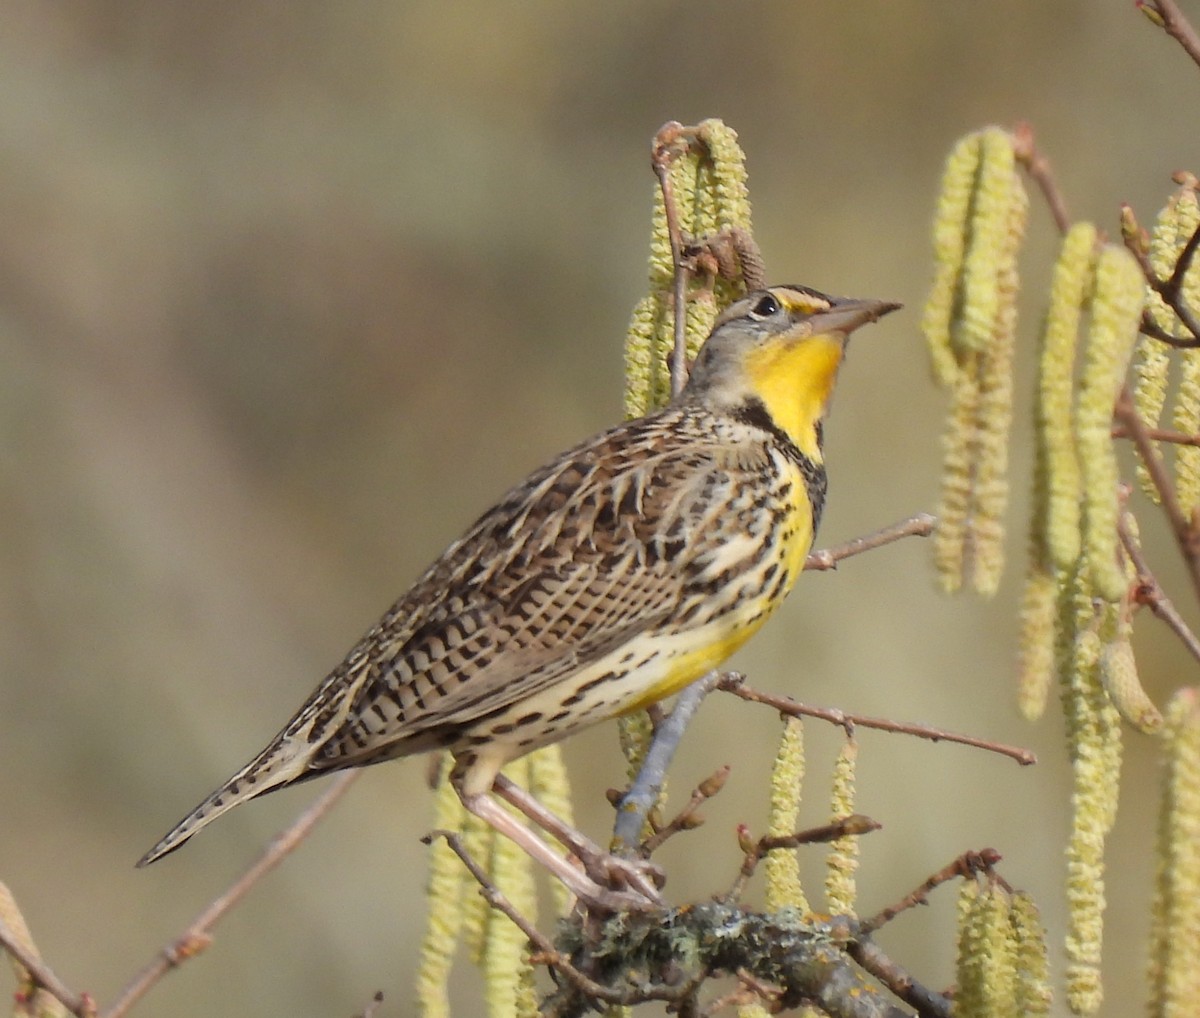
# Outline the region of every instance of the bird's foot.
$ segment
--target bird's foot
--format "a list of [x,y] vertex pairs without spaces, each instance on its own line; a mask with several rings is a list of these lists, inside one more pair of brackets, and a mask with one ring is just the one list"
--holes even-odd
[[635,894],[646,900],[652,908],[666,907],[666,902],[660,893],[666,882],[666,875],[662,868],[649,860],[624,858],[601,850],[582,853],[581,859],[587,876],[599,886]]

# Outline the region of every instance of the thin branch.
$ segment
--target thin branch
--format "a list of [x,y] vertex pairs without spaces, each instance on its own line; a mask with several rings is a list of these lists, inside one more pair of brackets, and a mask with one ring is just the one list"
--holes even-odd
[[966,852],[929,877],[920,885],[897,903],[882,910],[874,916],[859,923],[857,929],[861,934],[868,935],[874,932],[906,910],[926,903],[930,892],[942,884],[957,878],[972,878],[982,872],[992,873],[994,867],[1002,858],[995,849],[986,848],[977,852]]
[[1174,309],[1177,301],[1181,300],[1185,279],[1194,258],[1197,247],[1200,243],[1200,223],[1192,233],[1176,260],[1174,268],[1170,277],[1161,283],[1161,287],[1157,290]]
[[740,824],[737,829],[739,845],[743,853],[743,859],[737,875],[729,890],[717,899],[731,904],[740,900],[750,879],[756,871],[759,864],[769,852],[784,849],[794,849],[802,845],[827,843],[848,836],[860,836],[882,829],[882,824],[863,814],[852,814],[827,824],[786,835],[765,835],[754,841],[746,825]]
[[1153,614],[1168,625],[1196,660],[1200,661],[1200,641],[1180,615],[1151,570],[1143,551],[1134,536],[1128,522],[1128,514],[1122,514],[1118,527],[1123,545],[1138,574],[1138,585],[1133,597],[1135,601],[1150,608]]
[[1032,126],[1026,122],[1019,122],[1013,129],[1013,147],[1014,155],[1041,190],[1059,231],[1064,234],[1069,230],[1071,222],[1063,196],[1055,181],[1048,159],[1036,148]]
[[[1200,346],[1200,324],[1186,304],[1183,289],[1184,278],[1190,267],[1200,240],[1200,226],[1194,231],[1176,261],[1171,276],[1166,279],[1160,277],[1149,260],[1149,241],[1145,230],[1138,224],[1131,207],[1124,203],[1121,208],[1121,232],[1125,248],[1134,256],[1148,284],[1191,335],[1187,337],[1174,335],[1156,322],[1149,308],[1143,310],[1139,330],[1142,334],[1178,349],[1191,349]],[[1184,184],[1188,179],[1177,174],[1174,178],[1177,183]],[[1190,178],[1194,187],[1195,179]]]
[[1189,239],[1180,255],[1170,278],[1162,280],[1152,272],[1147,277],[1149,284],[1178,318],[1183,326],[1191,334],[1192,339],[1173,337],[1168,342],[1176,348],[1194,348],[1200,344],[1200,323],[1186,303],[1182,287],[1183,276],[1190,266],[1200,239],[1200,225]]
[[95,1006],[88,994],[77,994],[71,991],[35,951],[30,951],[22,939],[13,932],[4,920],[0,919],[0,947],[25,969],[32,983],[52,996],[78,1018],[94,1018]]
[[926,513],[919,513],[907,519],[883,528],[873,533],[856,538],[832,548],[814,551],[809,554],[804,565],[805,570],[823,571],[836,569],[839,561],[894,542],[908,536],[926,537],[933,533],[937,523],[936,517]]
[[1157,493],[1191,578],[1194,592],[1200,599],[1200,548],[1195,531],[1184,514],[1162,457],[1155,447],[1145,424],[1138,415],[1127,390],[1123,387],[1114,409],[1114,415],[1133,442]]
[[854,939],[847,947],[847,953],[865,970],[877,979],[901,1000],[913,1007],[922,1018],[950,1018],[953,1012],[952,1001],[945,995],[931,990],[919,983],[901,966],[887,955],[870,939],[864,936]]
[[613,834],[614,850],[618,853],[633,853],[639,844],[646,816],[657,801],[672,759],[691,719],[703,700],[722,681],[722,675],[714,671],[693,683],[680,694],[672,711],[655,730],[639,771],[629,790],[620,800]]
[[[1185,433],[1168,429],[1145,427],[1145,434],[1151,441],[1187,446],[1200,446],[1200,434]],[[1114,424],[1111,434],[1115,438],[1130,438],[1129,430],[1123,424]]]
[[688,801],[675,817],[656,831],[640,845],[641,854],[648,857],[668,839],[681,831],[694,829],[704,823],[703,817],[697,813],[700,806],[719,792],[724,786],[732,769],[730,765],[723,765],[696,787]]
[[1036,755],[1029,750],[917,723],[850,714],[834,708],[815,707],[800,703],[789,697],[758,691],[746,685],[744,677],[736,673],[724,673],[718,688],[747,701],[765,704],[788,716],[810,716],[830,722],[851,731],[857,727],[861,727],[912,735],[935,742],[944,741],[965,745],[997,753],[1015,760],[1024,766],[1036,763]]
[[125,988],[116,1002],[104,1012],[101,1018],[120,1018],[151,988],[168,972],[202,951],[211,943],[211,929],[228,912],[239,903],[256,884],[298,846],[348,789],[362,771],[348,771],[336,777],[327,790],[285,830],[275,837],[257,861],[225,892],[200,913],[181,935],[163,948],[160,952]]
[[1174,0],[1138,0],[1136,6],[1177,41],[1196,64],[1200,67],[1200,38],[1191,24],[1182,13]]

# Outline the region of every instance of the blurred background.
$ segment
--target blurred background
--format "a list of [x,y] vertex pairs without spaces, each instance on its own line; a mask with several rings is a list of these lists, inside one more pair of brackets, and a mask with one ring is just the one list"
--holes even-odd
[[[9,0],[0,46],[0,878],[12,887],[47,958],[69,984],[105,1002],[321,790],[309,785],[238,809],[170,859],[141,872],[132,863],[182,814],[257,750],[432,557],[512,482],[556,451],[619,418],[622,332],[643,286],[652,188],[647,146],[661,122],[721,117],[738,130],[748,156],[756,232],[773,279],[904,301],[908,308],[856,338],[827,433],[832,487],[821,542],[832,544],[935,505],[943,399],[930,383],[917,323],[930,271],[928,227],[942,161],[957,136],[986,124],[1031,120],[1074,214],[1115,229],[1120,200],[1152,220],[1178,168],[1200,169],[1192,119],[1200,78],[1185,56],[1125,0],[1012,0],[1005,4],[782,2],[439,3],[45,3]],[[805,578],[779,618],[735,661],[757,685],[856,712],[927,721],[1035,748],[1036,769],[965,748],[862,732],[859,807],[886,825],[863,844],[862,910],[888,905],[965,849],[998,848],[1008,880],[1033,891],[1058,939],[1068,791],[1059,719],[1021,724],[1012,705],[1013,639],[1025,516],[1031,352],[1056,236],[1036,198],[1026,253],[1010,572],[992,604],[936,594],[924,544],[914,539]],[[430,798],[420,760],[371,770],[307,843],[218,929],[215,945],[158,987],[137,1014],[350,1015],[383,989],[381,1016],[406,1015],[421,923]],[[673,772],[678,794],[727,761],[735,770],[706,827],[664,850],[672,898],[682,901],[726,888],[738,867],[734,823],[761,829],[778,720],[768,711],[714,696],[706,705]],[[1150,741],[1133,735],[1109,881],[1108,1012],[1140,1007],[1156,776]],[[952,891],[900,921],[882,937],[897,958],[934,987],[952,980]],[[573,739],[567,751],[585,829],[602,839],[612,818],[602,790],[623,780],[613,730]],[[1158,699],[1195,672],[1149,617],[1138,626],[1143,673]],[[825,821],[828,772],[839,734],[811,724],[807,820]],[[477,1013],[476,977],[465,973],[459,1013]],[[1170,564],[1169,545],[1150,543],[1155,562]]]

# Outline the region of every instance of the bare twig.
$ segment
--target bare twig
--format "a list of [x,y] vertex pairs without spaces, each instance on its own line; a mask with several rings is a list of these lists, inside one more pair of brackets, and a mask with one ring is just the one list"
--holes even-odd
[[[1124,245],[1138,263],[1147,282],[1190,334],[1191,338],[1175,336],[1155,322],[1148,309],[1143,311],[1139,331],[1174,348],[1187,349],[1200,346],[1200,323],[1186,303],[1183,290],[1184,278],[1190,268],[1200,241],[1200,225],[1192,234],[1177,258],[1171,275],[1165,279],[1160,277],[1150,262],[1148,253],[1139,228],[1136,234],[1123,229]],[[1128,216],[1132,223],[1132,213],[1128,206],[1123,206],[1123,217]]]
[[1200,545],[1195,531],[1184,514],[1162,457],[1154,446],[1145,424],[1137,413],[1127,389],[1123,388],[1115,406],[1114,415],[1133,442],[1157,493],[1191,578],[1194,592],[1200,599]]
[[1200,37],[1182,13],[1174,0],[1138,0],[1136,6],[1177,41],[1196,64],[1200,67]]
[[201,912],[181,935],[163,948],[160,952],[125,988],[116,1002],[104,1012],[101,1018],[120,1018],[169,971],[199,953],[211,943],[211,929],[229,911],[240,902],[253,887],[299,845],[348,789],[362,771],[347,771],[335,778],[326,791],[285,830],[275,837],[260,857],[233,885]]
[[636,851],[647,814],[657,801],[670,764],[687,727],[703,699],[718,685],[722,677],[719,672],[711,672],[685,689],[679,696],[672,711],[655,730],[638,774],[630,788],[620,801],[613,833],[614,851],[620,854],[630,854]]
[[739,900],[762,859],[771,851],[796,848],[800,845],[826,843],[848,836],[860,836],[881,829],[882,825],[868,816],[860,814],[852,814],[827,824],[786,835],[766,835],[754,841],[745,824],[738,825],[738,841],[743,853],[743,860],[736,878],[730,888],[719,900],[732,903]]
[[1160,280],[1155,273],[1147,276],[1148,282],[1177,317],[1193,338],[1189,339],[1177,337],[1171,337],[1170,345],[1180,348],[1193,348],[1200,344],[1200,323],[1186,303],[1182,289],[1182,276],[1190,265],[1200,238],[1200,225],[1189,239],[1178,259],[1171,277],[1166,280]]
[[719,792],[724,785],[731,771],[730,765],[723,765],[696,787],[688,801],[675,817],[656,831],[640,845],[641,854],[648,857],[669,838],[684,830],[694,829],[703,823],[703,819],[697,812],[700,806]]
[[850,714],[835,708],[816,707],[800,703],[789,697],[758,691],[746,685],[744,677],[736,673],[724,673],[718,688],[748,701],[766,704],[788,716],[810,716],[830,722],[851,731],[857,727],[861,727],[912,735],[935,742],[944,741],[975,747],[1006,756],[1023,765],[1036,764],[1036,755],[1028,750],[912,722],[901,722],[889,719]]
[[804,565],[805,570],[823,571],[836,569],[838,564],[842,560],[891,543],[908,536],[929,536],[936,527],[936,517],[926,513],[919,513],[907,519],[832,548],[814,551],[809,554]]
[[1063,196],[1056,183],[1048,159],[1036,148],[1032,126],[1026,122],[1019,122],[1013,129],[1013,145],[1014,155],[1041,190],[1060,233],[1065,234],[1070,227],[1070,219]]
[[1001,859],[1000,854],[990,847],[976,852],[966,852],[929,877],[918,887],[894,905],[885,908],[872,918],[861,921],[857,928],[860,934],[869,935],[906,910],[925,903],[930,892],[947,881],[958,878],[971,878],[982,872],[993,873],[993,868]]
[[[1200,446],[1200,434],[1185,433],[1167,429],[1147,427],[1144,432],[1151,441],[1187,446]],[[1112,429],[1112,438],[1130,438],[1129,433],[1125,426],[1120,424],[1115,424]]]
[[4,920],[0,919],[0,947],[24,968],[33,984],[47,992],[78,1018],[92,1018],[95,1014],[95,1004],[87,994],[77,994],[70,990],[36,952],[28,949],[28,945],[12,930]]
[[864,936],[851,941],[847,947],[847,953],[864,969],[872,975],[900,999],[912,1006],[922,1018],[949,1018],[952,1014],[952,1001],[946,996],[929,989],[918,982],[901,966],[887,955],[870,939]]
[[1138,574],[1137,588],[1134,593],[1134,600],[1138,603],[1149,607],[1153,614],[1166,623],[1175,633],[1194,658],[1200,661],[1200,641],[1183,619],[1149,567],[1148,562],[1128,523],[1128,514],[1122,514],[1119,524],[1119,533],[1124,547]]

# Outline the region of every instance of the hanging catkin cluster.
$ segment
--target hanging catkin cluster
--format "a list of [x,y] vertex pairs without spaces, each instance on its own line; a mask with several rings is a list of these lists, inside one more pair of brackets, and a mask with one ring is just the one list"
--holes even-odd
[[[1142,277],[1135,260],[1120,247],[1097,244],[1095,227],[1083,222],[1072,227],[1063,240],[1055,270],[1042,334],[1035,418],[1035,462],[1029,564],[1021,619],[1019,704],[1028,718],[1040,716],[1055,669],[1055,643],[1063,633],[1074,633],[1073,616],[1060,614],[1067,601],[1059,595],[1064,583],[1079,586],[1079,596],[1089,603],[1094,596],[1113,606],[1127,602],[1131,581],[1121,563],[1119,473],[1111,432],[1113,406],[1125,375],[1141,315]],[[1108,670],[1126,677],[1113,686],[1129,692],[1118,704],[1131,720],[1146,712],[1132,700],[1133,688],[1126,679],[1132,664],[1128,624],[1116,634],[1125,648],[1107,654]],[[1076,347],[1084,318],[1088,325],[1080,383],[1076,389]],[[1139,725],[1154,724],[1147,717]]]
[[1180,690],[1168,705],[1165,732],[1166,751],[1162,774],[1162,794],[1156,851],[1156,871],[1149,954],[1150,1018],[1171,1018],[1194,1013],[1200,994],[1200,688],[1190,687]]
[[1045,934],[1037,908],[1024,893],[1011,894],[999,885],[968,880],[963,884],[958,904],[957,986],[954,1001],[954,1015],[958,1018],[1005,1018],[1048,1015],[1052,999],[1049,982]]
[[[678,136],[687,143],[670,165],[670,182],[680,226],[686,240],[697,240],[735,229],[751,235],[751,215],[744,154],[738,143],[736,133],[719,120],[709,119],[694,127],[678,128]],[[673,283],[675,270],[662,191],[656,188],[650,249],[648,294],[635,307],[627,335],[625,350],[626,379],[624,404],[626,417],[639,417],[666,403],[671,394],[670,361],[674,343]],[[718,278],[709,286],[690,283],[685,311],[688,358],[694,357],[710,331],[718,313],[744,293],[743,281]]]
[[988,596],[996,591],[1003,566],[1003,516],[1007,501],[1008,438],[1012,411],[1012,359],[1016,320],[1017,258],[1029,202],[1014,163],[1013,138],[1001,128],[991,128],[962,138],[946,164],[934,225],[935,276],[922,321],[936,381],[952,393],[944,444],[943,485],[933,553],[942,587],[952,591],[968,585]]
[[[1172,429],[1189,435],[1200,431],[1200,348],[1173,350],[1162,340],[1145,335],[1139,342],[1135,360],[1134,401],[1139,416],[1149,427],[1159,427],[1171,388],[1171,362],[1178,364],[1170,422]],[[1146,252],[1151,268],[1159,279],[1170,279],[1189,239],[1200,225],[1200,201],[1197,196],[1197,178],[1183,172],[1175,178],[1180,185],[1158,215]],[[1185,517],[1190,519],[1200,504],[1200,446],[1174,445],[1173,457],[1175,492]],[[1146,309],[1152,324],[1168,336],[1187,337],[1191,335],[1154,289],[1146,287]],[[1200,264],[1194,259],[1182,279],[1182,299],[1187,308],[1200,309]],[[1160,497],[1143,464],[1138,463],[1138,477],[1144,492],[1156,503]]]
[[[1121,717],[1149,732],[1162,722],[1138,680],[1131,642],[1130,593],[1136,577],[1121,548],[1119,473],[1112,436],[1113,407],[1125,377],[1141,317],[1144,281],[1136,260],[1121,247],[1100,242],[1094,226],[1080,222],[1067,231],[1056,262],[1041,339],[1035,410],[1035,459],[1029,563],[1021,617],[1019,705],[1028,718],[1040,716],[1055,674],[1059,679],[1073,770],[1073,826],[1068,848],[1067,1000],[1076,1014],[1094,1013],[1102,999],[1099,974],[1104,896],[1104,843],[1115,819],[1121,757]],[[1126,517],[1128,540],[1136,540],[1136,524]],[[1084,347],[1077,356],[1080,333],[1085,333]]]
[[[443,839],[431,845],[431,869],[428,886],[429,914],[416,981],[416,1002],[423,1018],[450,1018],[449,975],[460,944],[466,947],[472,961],[483,970],[488,1014],[493,1018],[522,1018],[539,1014],[527,939],[520,929],[485,900],[476,881]],[[538,906],[533,863],[523,850],[478,818],[466,812],[448,777],[448,767],[443,765],[436,803],[435,829],[460,832],[466,851],[487,871],[494,886],[531,922],[537,922]],[[572,823],[568,782],[557,746],[538,749],[507,766],[502,773],[524,788],[567,823]],[[567,909],[567,890],[555,881],[553,887],[560,913]]]

